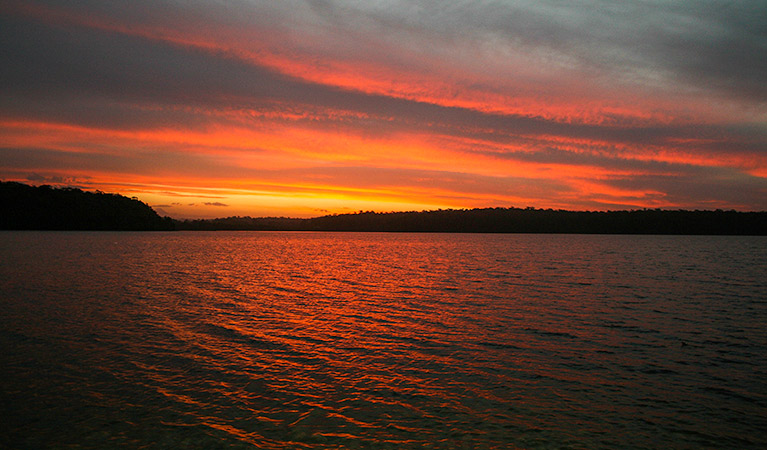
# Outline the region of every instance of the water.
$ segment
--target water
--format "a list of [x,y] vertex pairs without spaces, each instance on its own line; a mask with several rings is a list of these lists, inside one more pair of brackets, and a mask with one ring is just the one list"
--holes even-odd
[[750,449],[767,447],[767,237],[391,234],[255,232],[128,233],[1,232],[0,237],[0,415],[0,448],[359,448],[596,449],[603,448]]

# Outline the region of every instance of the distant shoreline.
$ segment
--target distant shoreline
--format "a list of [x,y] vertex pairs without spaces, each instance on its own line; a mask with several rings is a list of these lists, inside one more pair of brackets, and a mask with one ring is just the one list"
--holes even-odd
[[14,182],[0,182],[0,230],[116,231],[168,231],[177,230],[200,231],[291,231],[487,233],[667,235],[767,235],[767,211],[747,212],[716,210],[666,210],[654,209],[603,211],[574,211],[530,208],[487,208],[378,213],[373,211],[331,215],[305,219],[278,217],[231,217],[211,219],[179,220],[161,216],[149,206],[135,198],[99,192],[88,192],[73,188],[36,187]]
[[650,210],[587,212],[525,208],[486,208],[482,209],[378,213],[368,212],[325,216],[307,219],[234,217],[212,219],[174,220],[175,230],[202,231],[316,231],[339,232],[407,232],[572,234],[701,235],[767,235],[767,212]]

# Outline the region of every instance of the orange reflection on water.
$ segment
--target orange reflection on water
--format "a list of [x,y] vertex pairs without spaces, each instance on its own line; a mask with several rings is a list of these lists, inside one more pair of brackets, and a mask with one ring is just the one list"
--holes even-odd
[[[11,378],[13,390],[32,383],[50,395],[29,397],[20,407],[23,417],[42,416],[53,422],[93,415],[94,403],[107,419],[70,422],[78,440],[85,436],[102,448],[121,442],[196,442],[201,446],[242,443],[263,448],[435,447],[440,448],[536,448],[545,444],[641,448],[649,442],[672,448],[680,433],[714,436],[706,443],[752,431],[741,418],[758,408],[737,398],[739,384],[719,380],[719,390],[707,390],[708,382],[728,374],[755,383],[751,350],[742,344],[761,324],[748,299],[758,297],[760,276],[756,240],[658,236],[516,235],[354,233],[199,233],[166,234],[68,233],[52,240],[52,234],[14,235],[20,242],[5,243],[11,256],[22,250],[41,265],[14,264],[9,304],[13,330],[28,337],[0,334],[12,343],[14,370],[33,381]],[[703,264],[701,255],[725,254],[740,264],[737,279],[721,278],[722,263]],[[728,427],[676,415],[690,405],[697,409],[720,403],[727,407],[705,410]],[[733,333],[720,335],[721,345],[710,339],[719,325],[708,319],[726,307],[732,315],[719,318]],[[734,280],[745,300],[721,301],[720,289],[730,289]],[[66,351],[40,353],[40,342],[54,342]],[[52,414],[39,406],[47,401],[60,404]],[[44,327],[46,317],[55,317],[59,327]],[[57,376],[39,377],[41,364]],[[88,427],[110,430],[113,434],[96,434]],[[51,286],[43,297],[36,286]],[[37,420],[22,431],[35,431]],[[16,288],[31,279],[30,289]]]

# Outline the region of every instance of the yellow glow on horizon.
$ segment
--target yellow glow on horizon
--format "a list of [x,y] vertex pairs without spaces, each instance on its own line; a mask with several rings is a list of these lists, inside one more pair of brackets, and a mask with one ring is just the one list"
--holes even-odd
[[[552,162],[546,163],[507,158],[503,154],[535,153],[534,145],[551,144],[575,152],[593,151],[597,155],[604,149],[611,148],[636,161],[669,161],[706,166],[746,166],[749,173],[762,173],[762,160],[744,155],[696,155],[656,148],[640,152],[638,148],[552,136],[524,136],[520,144],[503,144],[471,138],[461,138],[421,133],[390,133],[383,137],[347,134],[270,122],[259,128],[236,126],[211,126],[204,130],[162,129],[118,130],[57,123],[4,120],[0,124],[3,147],[46,148],[74,154],[119,154],[124,148],[150,155],[156,147],[176,153],[181,160],[194,157],[253,175],[245,176],[227,173],[213,174],[203,165],[194,173],[177,165],[166,163],[154,166],[146,173],[69,168],[58,171],[48,169],[32,170],[50,176],[75,178],[87,188],[133,195],[173,217],[219,217],[236,215],[309,217],[327,214],[372,210],[377,212],[496,206],[525,206],[571,208],[575,205],[625,204],[637,207],[676,206],[659,191],[615,188],[605,182],[617,177],[641,176],[642,171]],[[511,178],[520,183],[551,180],[570,188],[555,199],[541,195],[515,195],[512,190],[494,193],[471,189],[471,184],[457,185],[453,188],[417,184],[415,179],[405,177],[400,181],[370,180],[342,172],[332,176],[314,171],[317,167],[343,169],[349,165],[388,170],[393,174],[425,170],[437,177],[446,176],[484,177],[502,184]]]

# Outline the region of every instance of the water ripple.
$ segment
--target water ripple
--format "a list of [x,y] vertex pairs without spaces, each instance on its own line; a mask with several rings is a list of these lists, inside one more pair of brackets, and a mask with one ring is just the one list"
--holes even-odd
[[76,447],[85,448],[484,448],[488,449],[599,448],[757,449],[767,447],[767,347],[765,289],[767,239],[731,237],[473,235],[309,233],[0,233],[0,304],[4,417],[9,417],[0,448]]

